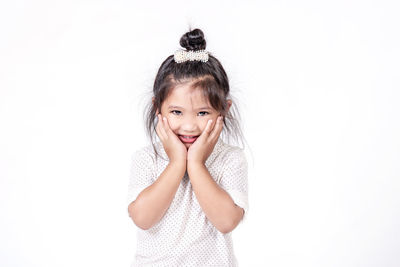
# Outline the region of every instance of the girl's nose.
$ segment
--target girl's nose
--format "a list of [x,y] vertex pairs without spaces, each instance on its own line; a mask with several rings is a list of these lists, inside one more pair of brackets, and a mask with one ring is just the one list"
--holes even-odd
[[196,124],[195,120],[191,120],[190,118],[186,119],[185,119],[182,123],[181,127],[183,131],[188,132],[186,133],[196,132],[197,128],[197,124]]

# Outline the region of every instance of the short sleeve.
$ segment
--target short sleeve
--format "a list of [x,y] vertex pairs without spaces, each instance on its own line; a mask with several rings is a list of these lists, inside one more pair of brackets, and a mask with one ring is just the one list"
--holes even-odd
[[248,166],[246,158],[243,149],[239,148],[235,148],[234,150],[230,151],[225,160],[224,161],[224,165],[222,169],[222,176],[220,181],[220,185],[231,197],[235,204],[239,206],[244,209],[244,214],[243,218],[241,222],[243,222],[248,215],[249,206],[248,199]]
[[129,179],[127,199],[127,206],[132,203],[143,190],[152,184],[155,180],[155,176],[154,163],[152,157],[147,153],[143,150],[139,150],[134,153],[131,158],[131,165]]

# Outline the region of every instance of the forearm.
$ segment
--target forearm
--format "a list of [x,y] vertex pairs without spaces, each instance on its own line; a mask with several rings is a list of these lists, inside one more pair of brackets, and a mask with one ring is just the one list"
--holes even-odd
[[135,201],[130,204],[128,208],[130,216],[136,225],[142,229],[146,230],[150,228],[160,221],[169,207],[174,197],[186,170],[186,165],[184,161],[183,163],[169,163],[165,169],[154,183],[142,191],[138,196]]
[[204,164],[188,164],[187,170],[194,192],[199,203],[206,216],[219,231],[223,233],[228,233],[234,229],[240,221],[243,216],[243,210],[235,204],[229,194],[214,181]]

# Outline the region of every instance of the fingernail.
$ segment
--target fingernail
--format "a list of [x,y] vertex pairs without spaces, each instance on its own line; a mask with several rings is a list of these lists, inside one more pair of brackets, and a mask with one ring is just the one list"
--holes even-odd
[[163,117],[163,120],[166,120],[166,117]]

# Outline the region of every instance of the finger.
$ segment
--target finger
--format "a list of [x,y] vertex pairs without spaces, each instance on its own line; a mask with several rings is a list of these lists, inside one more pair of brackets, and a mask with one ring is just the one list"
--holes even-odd
[[163,123],[162,118],[160,114],[158,114],[158,120],[157,127],[160,138],[161,136],[164,140],[168,137],[165,130],[163,126]]
[[175,136],[174,132],[172,130],[169,125],[168,119],[165,117],[163,117],[163,123],[166,134],[168,137],[171,136]]
[[156,132],[157,134],[160,139],[160,140],[164,140],[164,137],[161,131],[160,126],[160,122],[157,122],[156,128]]
[[210,134],[213,128],[212,122],[214,121],[210,120],[207,123],[207,124],[202,134],[202,135],[206,135],[208,137]]
[[221,116],[217,118],[217,121],[214,128],[209,137],[209,139],[214,140],[214,139],[218,139],[219,136],[222,131],[223,127],[223,121],[222,116]]
[[218,125],[219,120],[220,116],[218,116],[215,120],[215,122],[213,122],[210,128],[210,134],[212,134],[214,130],[215,130]]

